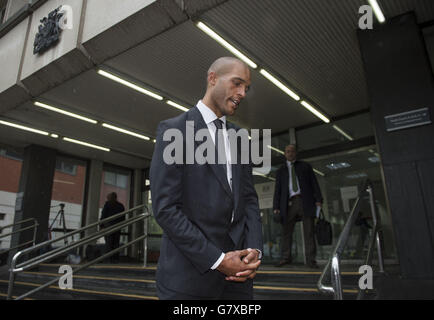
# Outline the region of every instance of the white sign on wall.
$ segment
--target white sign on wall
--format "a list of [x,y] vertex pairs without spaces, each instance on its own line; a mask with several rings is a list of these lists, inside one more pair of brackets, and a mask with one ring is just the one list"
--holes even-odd
[[256,191],[258,195],[259,205],[260,209],[268,209],[273,207],[273,202],[275,183],[273,182],[269,182],[265,183],[257,184],[255,186]]
[[352,199],[356,199],[358,196],[359,191],[358,190],[358,186],[350,186],[348,187],[344,187],[340,188],[341,196],[343,203],[344,212],[350,212],[350,205],[349,200]]

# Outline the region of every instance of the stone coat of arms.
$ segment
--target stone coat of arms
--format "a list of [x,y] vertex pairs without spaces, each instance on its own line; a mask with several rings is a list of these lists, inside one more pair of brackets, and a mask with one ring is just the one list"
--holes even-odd
[[59,22],[63,15],[63,13],[59,11],[61,7],[60,7],[49,13],[48,17],[44,17],[41,21],[40,19],[41,24],[38,28],[38,32],[35,37],[33,54],[41,54],[52,46],[59,41],[60,35],[62,31]]

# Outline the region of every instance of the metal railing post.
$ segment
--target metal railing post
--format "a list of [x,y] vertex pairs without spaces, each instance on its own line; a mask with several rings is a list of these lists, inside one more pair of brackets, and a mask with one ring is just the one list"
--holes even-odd
[[367,264],[371,263],[372,257],[372,251],[374,247],[374,243],[376,243],[378,258],[379,271],[384,273],[384,263],[382,251],[382,245],[380,237],[380,228],[378,222],[378,214],[376,208],[375,199],[373,189],[371,184],[369,184],[368,189],[369,199],[371,211],[373,222],[373,232],[372,236],[374,240],[370,242],[370,246],[368,251],[368,255]]
[[[327,294],[333,294],[336,300],[343,300],[343,292],[340,271],[340,255],[342,255],[353,226],[359,213],[360,203],[363,197],[368,193],[373,222],[373,232],[369,242],[368,253],[365,262],[366,265],[370,265],[372,258],[372,253],[376,243],[378,255],[380,272],[384,272],[384,265],[382,249],[381,229],[379,225],[379,221],[371,182],[368,179],[364,184],[355,203],[348,219],[339,237],[332,254],[327,263],[317,283],[317,287],[320,292]],[[330,267],[331,282],[331,286],[326,286],[323,282]],[[360,299],[365,294],[360,290],[357,298]]]
[[33,245],[35,245],[36,241],[36,239],[37,229],[38,225],[36,221],[35,224],[36,222],[33,234]]
[[[125,215],[129,212],[143,208],[147,208],[144,204],[102,220],[96,222],[69,233],[57,239],[49,240],[29,248],[21,250],[14,255],[11,262],[7,299],[11,300],[16,274],[36,266],[42,263],[53,259],[68,252],[73,249],[82,247],[103,236],[120,230],[125,227],[130,226],[144,220],[147,227],[146,220],[151,215],[143,213],[129,217],[125,220],[103,229],[83,238],[47,252],[17,264],[18,258],[23,255],[56,242],[63,240],[76,234],[80,234],[85,230],[98,225],[118,218]],[[146,239],[148,234],[146,226],[143,235],[139,236],[135,239],[120,247],[109,252],[98,258],[79,267],[74,271],[75,273],[116,253],[135,244],[141,240],[145,240],[145,248],[147,251],[147,246]],[[20,296],[15,299],[19,300],[48,287],[56,281],[56,278]],[[147,261],[145,255],[145,267]],[[34,234],[34,242],[35,240],[35,233]]]
[[15,274],[14,270],[16,266],[16,262],[18,258],[21,254],[21,252],[19,252],[15,254],[11,260],[11,264],[10,271],[8,287],[7,300],[11,300],[12,298],[12,294],[14,285],[15,277],[16,277]]
[[382,249],[381,236],[380,231],[377,231],[376,236],[376,241],[378,257],[379,268],[379,272],[383,273],[385,272],[384,267],[384,263]]
[[337,300],[343,300],[343,296],[341,280],[339,262],[339,256],[337,253],[333,256],[331,266],[331,277],[333,289],[334,299]]
[[144,260],[143,267],[147,267],[147,249],[148,229],[148,225],[147,220],[149,219],[145,219],[144,222],[144,233],[146,236],[143,240],[143,251],[144,255],[143,262]]

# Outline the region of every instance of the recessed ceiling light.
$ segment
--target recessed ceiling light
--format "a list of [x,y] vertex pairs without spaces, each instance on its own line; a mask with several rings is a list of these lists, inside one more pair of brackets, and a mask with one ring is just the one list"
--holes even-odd
[[372,149],[370,149],[369,152],[373,154],[377,157],[379,158],[380,157],[379,154]]
[[159,95],[141,87],[133,83],[123,79],[115,75],[101,69],[99,69],[98,72],[101,75],[121,84],[122,84],[139,92],[140,92],[160,101],[163,100],[163,97]]
[[307,109],[315,115],[326,123],[329,123],[330,121],[329,119],[320,112],[317,110],[315,108],[305,101],[302,101],[301,104]]
[[355,139],[352,137],[336,125],[333,125],[333,128],[340,133],[345,137],[350,140],[352,141]]
[[374,12],[377,18],[380,23],[384,23],[386,20],[384,15],[377,1],[378,0],[368,0],[368,1]]
[[103,123],[102,126],[110,129],[113,130],[123,133],[140,138],[146,140],[150,140],[150,138],[146,136],[133,132],[128,130],[117,127],[106,123]]
[[0,124],[6,125],[7,126],[12,127],[23,130],[31,132],[36,133],[47,136],[50,134],[47,132],[35,129],[21,125],[13,123],[6,121],[0,120]]
[[187,112],[189,109],[185,107],[170,100],[169,99],[166,103],[176,108],[185,112]]
[[290,96],[292,98],[297,101],[301,100],[300,99],[300,97],[293,91],[286,86],[276,78],[267,71],[263,69],[261,69],[260,72],[262,75],[274,84],[284,92]]
[[73,143],[89,147],[97,149],[108,152],[110,152],[110,149],[105,147],[103,147],[96,145],[81,141],[65,137],[64,136],[63,140]]
[[53,138],[58,138],[60,137],[56,134],[51,134],[50,136]]
[[257,64],[256,64],[250,59],[233,46],[214,31],[202,22],[199,22],[195,25],[200,29],[227,49],[240,59],[246,63],[252,68],[255,69],[257,68]]
[[35,105],[45,109],[59,113],[72,117],[91,123],[95,124],[98,122],[97,121],[80,115],[67,111],[36,101],[37,102],[34,102]]
[[331,170],[335,170],[347,168],[352,166],[348,163],[344,162],[339,162],[341,163],[331,163],[325,166],[329,169]]

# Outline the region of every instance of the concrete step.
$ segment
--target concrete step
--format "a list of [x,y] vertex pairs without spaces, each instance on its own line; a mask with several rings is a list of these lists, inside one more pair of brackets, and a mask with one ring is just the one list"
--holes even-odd
[[[145,268],[135,265],[96,265],[74,275],[74,290],[70,292],[58,288],[57,284],[45,291],[47,295],[42,292],[34,295],[33,298],[51,299],[52,291],[60,290],[60,295],[55,297],[61,299],[116,299],[141,299],[156,298],[155,275],[156,267],[152,266]],[[333,297],[321,295],[316,288],[316,283],[319,276],[319,271],[312,271],[278,270],[269,269],[259,271],[254,287],[254,299],[286,300],[311,299],[330,299]],[[36,286],[47,282],[57,276],[60,265],[56,264],[40,265],[37,269],[18,274],[16,281],[17,285],[14,290],[14,295],[22,294],[25,290],[23,286],[31,287],[27,291]],[[344,294],[346,299],[354,299],[357,292],[356,288],[350,285],[344,284]],[[0,277],[1,293],[6,294],[8,276],[5,274]]]
[[[79,284],[74,281],[73,289],[61,290],[57,284],[55,284],[36,293],[30,296],[30,298],[38,300],[158,300],[154,288],[146,291],[142,290],[141,291],[128,289],[116,289],[116,291],[110,288],[95,286],[91,283],[80,282]],[[40,278],[27,279],[20,277],[14,284],[13,296],[17,297],[33,289],[46,282]],[[8,280],[0,280],[0,298],[6,299],[8,284]]]
[[[276,285],[295,284],[311,284],[316,285],[321,273],[321,269],[310,269],[301,267],[285,268],[286,269],[267,266],[260,268],[255,279],[255,283],[275,283]],[[123,277],[130,277],[138,279],[155,279],[156,269],[156,265],[152,265],[145,268],[139,265],[116,265],[96,264],[79,273],[85,275],[101,275],[111,277],[118,277],[121,273]],[[344,285],[357,287],[360,276],[357,272],[351,271],[342,271],[342,282]],[[57,273],[61,264],[44,264],[33,270],[34,271],[52,273]],[[72,266],[74,270],[76,266]]]

